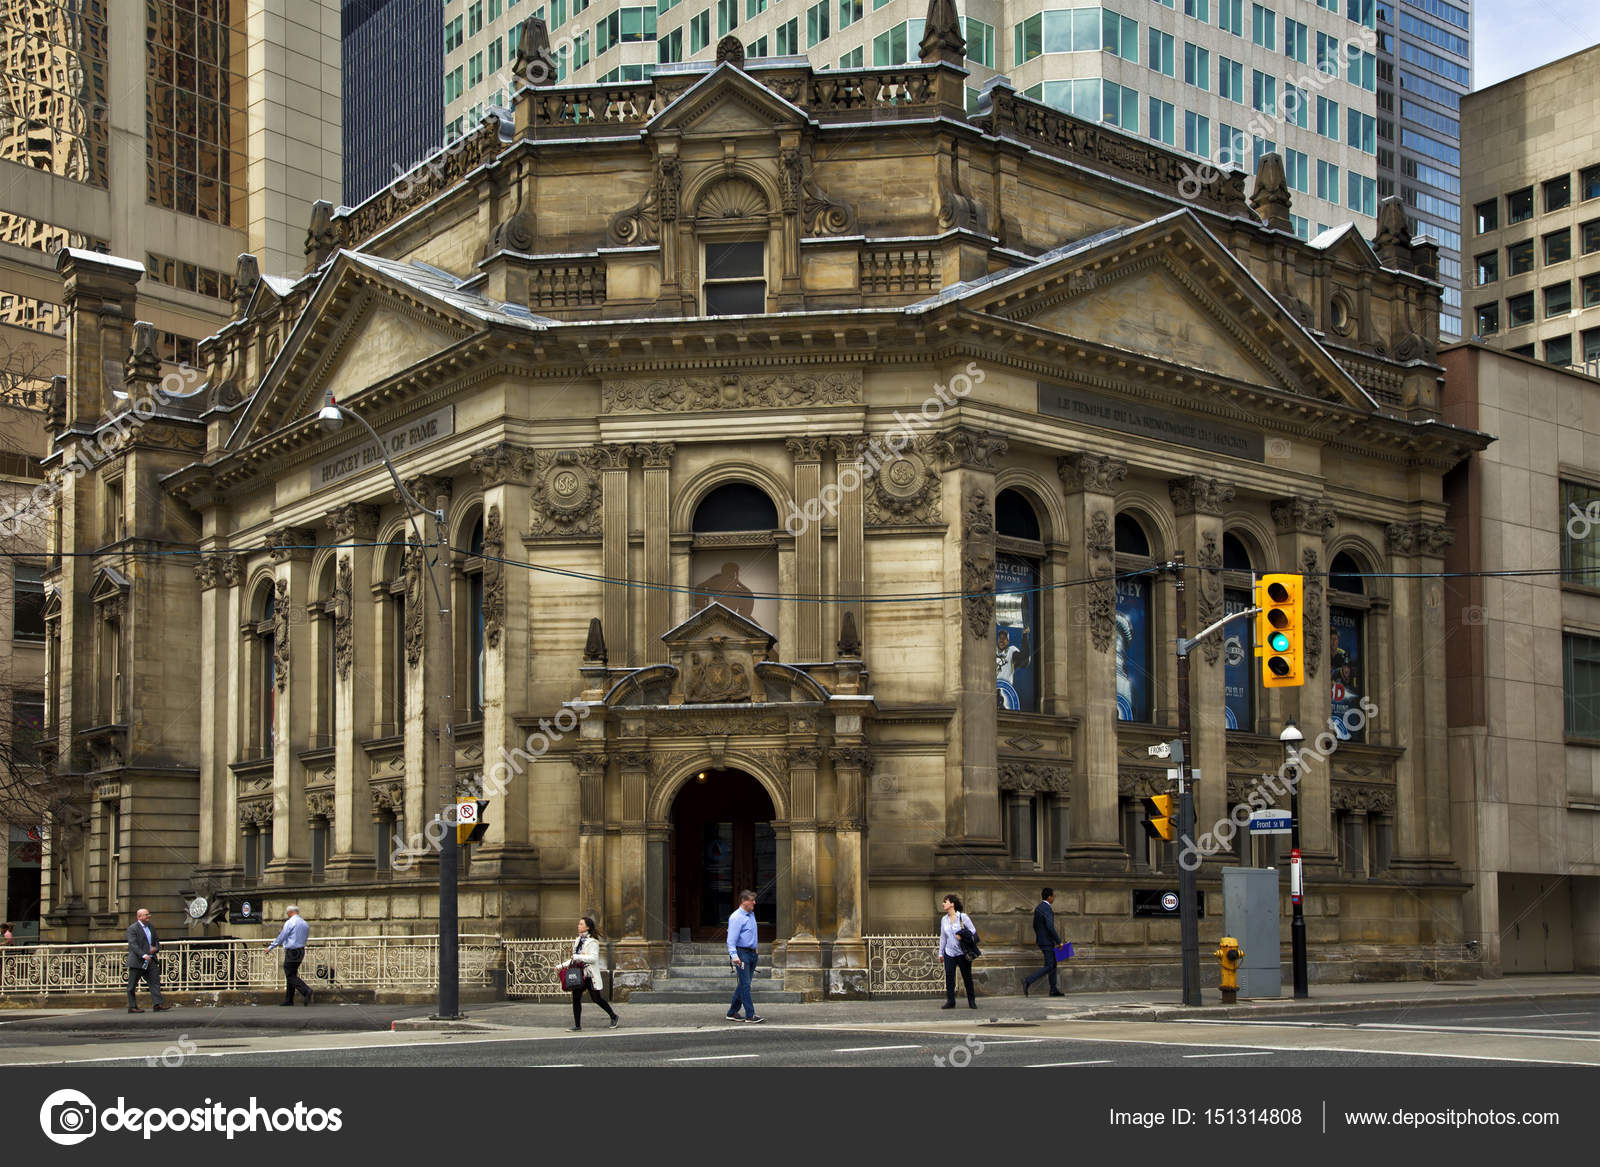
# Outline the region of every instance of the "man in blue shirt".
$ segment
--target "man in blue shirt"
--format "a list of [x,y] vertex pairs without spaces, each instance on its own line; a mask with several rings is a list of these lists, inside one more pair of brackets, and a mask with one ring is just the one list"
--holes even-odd
[[125,966],[128,972],[127,996],[129,1013],[142,1013],[136,1002],[135,990],[140,979],[144,979],[149,989],[155,1012],[171,1010],[172,1006],[163,1002],[159,979],[158,953],[160,944],[158,935],[150,923],[150,912],[145,907],[136,911],[136,921],[127,928],[126,935],[129,951],[125,958]]
[[[746,890],[740,893],[740,907],[729,916],[727,940],[730,959],[738,977],[738,984],[727,1016],[727,1020],[760,1023],[765,1019],[756,1014],[751,994],[751,983],[758,959],[758,933],[754,914],[756,897],[754,891]],[[745,1014],[742,1019],[738,1014],[742,1002]]]
[[274,948],[282,946],[284,953],[284,970],[286,986],[286,998],[280,1006],[292,1007],[296,991],[303,992],[307,1007],[312,1003],[312,990],[298,975],[298,969],[304,958],[309,931],[309,926],[300,915],[297,906],[289,906],[286,910],[286,921],[279,935],[268,947],[269,953]]

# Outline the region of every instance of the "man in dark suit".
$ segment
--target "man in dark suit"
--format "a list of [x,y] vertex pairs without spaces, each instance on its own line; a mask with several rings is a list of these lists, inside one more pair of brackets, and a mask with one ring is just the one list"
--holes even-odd
[[1023,984],[1025,997],[1029,994],[1032,984],[1048,976],[1050,997],[1060,997],[1065,995],[1059,990],[1055,949],[1061,942],[1055,928],[1053,905],[1053,888],[1045,887],[1042,891],[1042,899],[1034,911],[1033,920],[1036,942],[1044,956],[1044,968],[1024,979]]
[[136,921],[128,927],[126,934],[129,949],[125,961],[128,972],[127,1000],[129,1013],[140,1013],[144,1011],[137,1006],[135,993],[140,977],[146,981],[155,1011],[168,1011],[172,1006],[163,1003],[160,987],[158,961],[159,939],[150,922],[149,909],[141,908],[136,911]]

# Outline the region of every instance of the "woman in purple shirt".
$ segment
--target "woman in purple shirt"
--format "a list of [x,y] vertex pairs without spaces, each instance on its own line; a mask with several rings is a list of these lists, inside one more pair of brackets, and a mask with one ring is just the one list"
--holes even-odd
[[976,1009],[974,986],[971,971],[971,959],[965,954],[959,934],[964,929],[976,936],[976,930],[970,918],[963,912],[960,898],[952,892],[942,900],[943,916],[941,920],[939,951],[944,966],[947,1000],[942,1009],[955,1008],[955,972],[960,969],[970,1009]]

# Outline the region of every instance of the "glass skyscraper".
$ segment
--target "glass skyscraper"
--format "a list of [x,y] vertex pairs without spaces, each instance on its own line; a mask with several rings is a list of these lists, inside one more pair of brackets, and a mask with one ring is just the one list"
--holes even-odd
[[344,0],[341,10],[343,105],[344,202],[354,206],[382,189],[443,144],[444,104],[439,72],[444,56],[443,3],[439,0]]

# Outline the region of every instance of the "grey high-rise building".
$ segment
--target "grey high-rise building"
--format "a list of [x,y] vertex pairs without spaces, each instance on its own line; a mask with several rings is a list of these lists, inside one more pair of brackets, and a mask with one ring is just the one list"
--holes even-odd
[[343,0],[341,15],[342,61],[344,84],[343,150],[344,154],[344,202],[356,206],[441,145],[444,105],[440,72],[444,56],[443,0]]
[[[1377,0],[1379,70],[1378,75],[1378,196],[1401,195],[1415,234],[1429,234],[1439,242],[1439,278],[1445,286],[1440,321],[1441,340],[1448,342],[1462,336],[1461,170],[1460,100],[1472,87],[1472,0]],[[1353,7],[1373,0],[1346,0]]]

